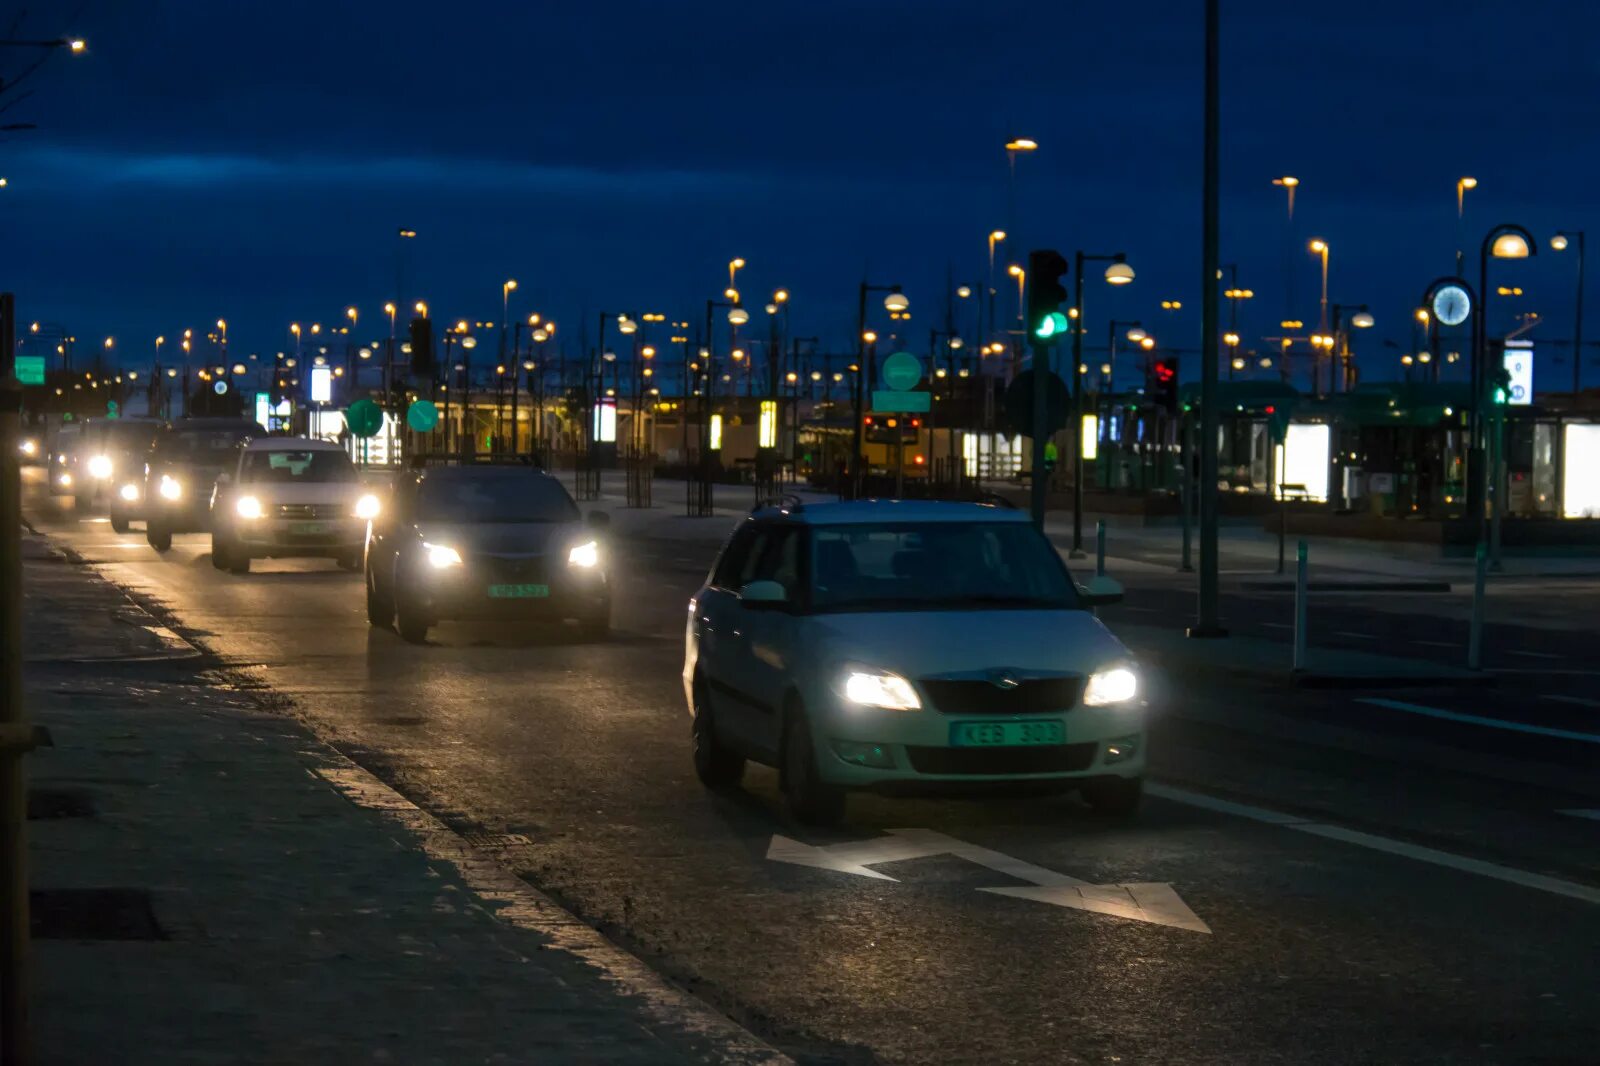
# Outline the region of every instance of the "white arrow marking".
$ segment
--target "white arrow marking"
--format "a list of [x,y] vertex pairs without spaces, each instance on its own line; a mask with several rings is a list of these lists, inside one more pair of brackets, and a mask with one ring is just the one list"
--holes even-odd
[[1211,929],[1181,899],[1167,882],[1095,885],[928,829],[891,829],[885,837],[818,847],[775,834],[769,845],[767,859],[889,881],[897,880],[869,868],[873,865],[950,854],[1020,880],[1031,882],[1031,887],[980,888],[982,892],[1025,899],[1211,934]]

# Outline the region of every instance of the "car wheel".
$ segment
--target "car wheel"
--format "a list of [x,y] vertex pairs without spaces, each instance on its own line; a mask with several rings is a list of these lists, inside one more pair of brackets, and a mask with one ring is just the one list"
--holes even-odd
[[1083,787],[1081,794],[1086,803],[1096,812],[1106,815],[1124,817],[1134,815],[1142,803],[1143,777],[1132,778],[1106,778],[1090,782]]
[[244,551],[235,547],[230,547],[228,551],[228,571],[233,574],[240,575],[249,573],[251,568],[251,557]]
[[129,519],[125,513],[120,513],[113,510],[110,514],[110,524],[114,532],[118,534],[126,534],[129,530]]
[[341,569],[351,572],[361,571],[363,567],[363,550],[358,548],[342,554],[337,557],[336,562]]
[[147,521],[146,533],[149,546],[158,552],[165,552],[170,550],[172,542],[172,533],[167,527],[152,521]]
[[712,709],[706,696],[704,682],[697,679],[694,688],[694,713],[691,732],[694,769],[703,786],[714,789],[732,788],[740,783],[745,767],[746,759],[722,744],[716,737]]
[[409,643],[418,644],[426,643],[430,623],[421,611],[403,591],[397,589],[394,597],[395,605],[396,628],[400,636]]
[[369,567],[366,573],[366,599],[367,615],[370,625],[377,628],[390,629],[394,625],[395,608],[393,602],[381,594],[377,587],[375,576]]
[[579,629],[581,638],[587,641],[601,641],[606,639],[610,632],[610,603],[608,599],[603,605],[580,618],[579,623]]
[[74,503],[75,511],[80,512],[86,512],[92,507],[93,501],[93,497],[92,493],[84,493],[80,492],[74,494]]
[[798,701],[792,701],[785,717],[783,756],[781,762],[780,785],[789,813],[799,822],[816,825],[831,825],[843,819],[845,807],[845,794],[843,790],[822,781],[807,716]]
[[213,567],[220,571],[229,570],[226,542],[224,536],[214,531],[211,537],[211,558]]

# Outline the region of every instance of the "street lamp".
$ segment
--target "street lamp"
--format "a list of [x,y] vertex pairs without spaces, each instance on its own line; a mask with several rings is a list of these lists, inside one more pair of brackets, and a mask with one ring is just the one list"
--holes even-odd
[[1573,379],[1572,392],[1575,400],[1581,388],[1584,279],[1585,249],[1585,234],[1583,230],[1576,230],[1571,233],[1559,232],[1550,239],[1550,247],[1557,252],[1566,250],[1569,246],[1570,237],[1575,236],[1577,241],[1577,289],[1575,303],[1575,321],[1572,346],[1573,360]]
[[1325,330],[1328,324],[1328,285],[1329,263],[1329,245],[1324,239],[1315,238],[1310,241],[1308,248],[1312,253],[1320,256],[1321,270],[1321,289],[1319,327]]
[[1012,264],[1007,267],[1007,273],[1016,279],[1018,291],[1018,309],[1017,313],[1019,328],[1023,328],[1025,315],[1025,292],[1026,272],[1020,265]]
[[1301,180],[1293,176],[1283,176],[1272,180],[1273,185],[1285,189],[1287,196],[1287,216],[1291,223],[1293,219],[1295,197],[1297,188]]
[[[1084,477],[1082,436],[1083,408],[1082,341],[1085,325],[1083,281],[1085,263],[1104,261],[1109,263],[1103,275],[1106,282],[1114,286],[1126,285],[1135,279],[1135,271],[1127,264],[1125,253],[1091,254],[1078,250],[1074,257],[1074,294],[1071,317],[1075,319],[1072,335],[1072,365],[1071,386],[1072,390],[1073,489],[1073,543],[1069,558],[1083,558],[1082,543],[1083,483]],[[1041,376],[1034,387],[1042,388],[1045,382]]]
[[[1478,299],[1475,306],[1473,348],[1470,379],[1472,389],[1471,424],[1468,470],[1471,480],[1468,487],[1468,513],[1471,520],[1481,522],[1485,516],[1489,484],[1486,464],[1485,417],[1486,384],[1488,368],[1487,341],[1489,292],[1487,271],[1490,258],[1503,259],[1518,259],[1537,254],[1537,243],[1528,230],[1517,224],[1507,223],[1495,226],[1486,233],[1480,246]],[[1491,562],[1498,563],[1498,519],[1504,508],[1504,502],[1497,491],[1494,515],[1496,520],[1490,539]]]

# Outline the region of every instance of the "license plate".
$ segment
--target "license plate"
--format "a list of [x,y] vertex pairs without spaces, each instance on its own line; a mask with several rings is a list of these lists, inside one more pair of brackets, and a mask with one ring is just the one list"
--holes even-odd
[[1061,744],[1065,742],[1064,725],[1060,721],[1040,720],[1034,721],[976,722],[978,721],[953,722],[950,727],[950,744],[957,747],[978,746],[1028,746]]
[[305,521],[290,523],[289,531],[293,534],[309,535],[316,534],[323,534],[329,531],[329,523],[324,522]]
[[488,597],[493,598],[546,598],[550,595],[548,585],[540,584],[498,584],[488,586]]

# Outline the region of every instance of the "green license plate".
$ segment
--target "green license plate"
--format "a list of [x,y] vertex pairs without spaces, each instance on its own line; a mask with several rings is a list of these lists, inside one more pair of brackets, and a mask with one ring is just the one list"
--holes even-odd
[[290,524],[290,532],[294,534],[311,535],[328,533],[329,529],[329,523],[312,521],[294,522]]
[[545,598],[549,596],[550,592],[548,585],[540,584],[499,584],[488,586],[487,593],[490,598]]
[[966,721],[952,723],[950,727],[950,744],[957,747],[980,746],[1028,746],[1061,744],[1065,742],[1064,725],[1060,721],[1039,720],[1035,721]]

